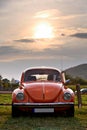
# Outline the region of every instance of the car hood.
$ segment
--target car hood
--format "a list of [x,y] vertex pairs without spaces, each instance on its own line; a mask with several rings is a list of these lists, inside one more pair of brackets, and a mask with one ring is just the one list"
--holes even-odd
[[58,96],[60,93],[62,89],[62,85],[60,82],[59,84],[57,83],[41,82],[36,82],[38,83],[34,82],[36,83],[30,83],[23,86],[25,86],[24,89],[28,95],[29,97],[32,101],[33,102],[52,102],[56,101]]

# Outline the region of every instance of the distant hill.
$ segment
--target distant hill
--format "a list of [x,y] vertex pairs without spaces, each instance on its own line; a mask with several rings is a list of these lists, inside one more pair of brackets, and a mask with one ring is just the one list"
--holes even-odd
[[87,80],[87,64],[82,64],[77,66],[76,66],[65,70],[66,74],[72,76],[73,78],[78,77],[79,77],[83,79]]

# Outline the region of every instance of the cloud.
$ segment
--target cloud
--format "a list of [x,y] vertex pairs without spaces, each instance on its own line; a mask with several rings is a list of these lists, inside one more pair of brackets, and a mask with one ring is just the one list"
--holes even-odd
[[74,34],[69,36],[80,38],[87,39],[87,33],[76,33]]
[[20,39],[18,40],[13,40],[16,42],[22,42],[29,43],[30,42],[31,43],[36,41],[33,39]]
[[33,52],[37,52],[37,51],[41,52],[45,49],[47,48],[51,48],[52,43],[53,44],[56,44],[57,40],[58,39],[52,38],[54,39],[44,38],[40,38],[36,39],[23,39],[13,40],[13,44],[12,44],[15,48],[19,48],[19,50],[23,50],[27,51],[32,50]]
[[37,12],[34,17],[35,18],[48,18],[55,17],[61,15],[61,12],[57,9],[48,9],[50,10],[45,10]]
[[[10,62],[10,61],[20,60],[20,59],[28,59],[28,57],[30,57],[31,56],[31,50],[28,50],[26,51],[25,49],[24,50],[21,50],[21,49],[14,46],[2,46],[0,47],[0,63],[2,61],[2,62]],[[30,56],[29,55],[30,55]]]
[[51,59],[54,60],[52,59],[59,60],[61,56],[62,57],[67,60],[76,59],[76,57],[79,61],[79,59],[83,59],[84,56],[84,60],[85,59],[87,55],[87,50],[86,52],[87,47],[86,40],[82,41],[78,39],[73,39],[70,37],[66,38],[68,37],[62,37],[62,39],[57,38],[55,39],[50,39],[52,40],[46,39],[43,40],[39,39],[24,39],[14,40],[11,42],[7,42],[7,45],[6,43],[1,44],[0,49],[0,61],[6,61],[6,62],[18,60],[30,60],[30,59],[34,60],[39,59],[37,60],[42,59],[47,60]]
[[20,55],[21,50],[17,49],[12,46],[1,46],[0,49],[0,59],[3,59],[4,58],[9,60],[10,58],[11,57],[16,55],[16,57],[19,53]]
[[[15,42],[12,42],[11,44],[11,42],[6,44],[6,42],[3,46],[3,43],[0,47],[0,63],[1,61],[4,62],[8,62],[18,60],[24,60],[28,59],[26,60],[34,59],[32,60],[39,59],[37,60],[42,59],[53,59],[55,54],[55,59],[57,55],[58,58],[57,54],[59,54],[57,49],[56,53],[55,50],[50,44],[49,46],[49,44],[45,46],[45,43],[42,38],[42,43],[40,38],[40,40],[36,40],[39,42],[31,44],[29,43],[28,45],[28,40],[30,43],[30,40],[29,39],[25,40],[24,39],[20,39]],[[18,43],[19,42],[21,43]]]

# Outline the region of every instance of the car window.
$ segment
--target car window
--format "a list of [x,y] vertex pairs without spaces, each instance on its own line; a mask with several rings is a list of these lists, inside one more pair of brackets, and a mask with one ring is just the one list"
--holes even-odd
[[61,77],[60,72],[56,71],[57,70],[45,69],[41,69],[43,70],[39,69],[34,70],[36,69],[32,70],[29,70],[25,72],[24,77],[24,82],[36,81],[40,80],[38,81],[42,80],[51,81],[61,81]]

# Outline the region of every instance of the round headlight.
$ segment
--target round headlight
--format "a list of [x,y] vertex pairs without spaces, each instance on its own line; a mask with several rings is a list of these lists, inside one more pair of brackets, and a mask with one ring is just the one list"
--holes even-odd
[[24,100],[24,94],[23,93],[19,93],[16,95],[16,99],[19,100]]
[[67,92],[65,93],[64,94],[64,100],[70,100],[71,98],[71,94]]

